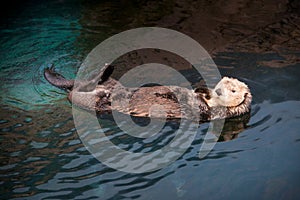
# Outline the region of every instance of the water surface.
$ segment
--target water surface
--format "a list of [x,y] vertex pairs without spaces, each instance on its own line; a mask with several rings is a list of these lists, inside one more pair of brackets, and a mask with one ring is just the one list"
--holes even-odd
[[[0,133],[1,152],[0,181],[1,199],[198,199],[202,198],[207,199],[299,199],[300,156],[300,94],[298,84],[300,75],[299,60],[299,18],[296,11],[299,6],[293,1],[281,4],[271,1],[258,1],[248,6],[244,3],[223,5],[219,0],[215,4],[205,3],[164,1],[160,3],[149,1],[142,1],[138,4],[113,3],[107,2],[58,1],[38,3],[31,0],[23,4],[19,13],[13,13],[2,20],[0,35],[1,60],[0,65],[1,92]],[[48,84],[43,77],[43,70],[53,63],[58,71],[69,78],[74,78],[77,70],[85,57],[96,45],[113,34],[132,28],[151,25],[171,28],[187,34],[195,39],[210,52],[223,75],[237,77],[248,84],[253,94],[251,117],[246,125],[242,123],[235,135],[233,130],[224,129],[224,133],[230,133],[222,139],[235,139],[218,143],[207,157],[199,160],[198,155],[208,124],[201,124],[195,139],[184,155],[167,167],[151,173],[133,174],[117,171],[102,164],[89,153],[79,138],[74,125],[71,106],[67,101],[65,92]],[[169,140],[178,124],[174,123],[167,124],[162,131],[167,134],[151,142],[132,141],[108,119],[102,119],[107,126],[105,130],[115,140],[124,143],[124,149],[132,151],[152,151]],[[182,67],[180,71],[193,81],[200,79],[187,68]],[[126,68],[119,67],[116,73],[123,74]],[[263,4],[265,9],[260,9]],[[237,126],[237,122],[232,123]]]

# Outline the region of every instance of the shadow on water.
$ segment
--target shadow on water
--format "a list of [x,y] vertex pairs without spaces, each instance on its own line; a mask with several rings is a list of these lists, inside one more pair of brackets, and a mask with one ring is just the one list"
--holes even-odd
[[[1,199],[201,199],[258,199],[299,199],[299,190],[300,164],[299,160],[300,144],[299,126],[300,112],[300,95],[298,87],[299,75],[299,18],[297,14],[298,5],[297,1],[288,1],[284,4],[266,0],[247,4],[230,2],[226,5],[219,0],[214,3],[190,1],[185,2],[169,1],[156,2],[150,1],[135,1],[129,4],[122,3],[85,1],[77,4],[67,1],[60,1],[37,3],[29,0],[18,14],[1,21],[0,40],[0,78],[1,82],[0,113],[0,183]],[[236,77],[248,84],[253,94],[252,110],[250,116],[227,120],[220,139],[228,142],[219,142],[205,158],[199,159],[198,154],[208,127],[208,123],[201,124],[192,144],[180,158],[165,168],[150,173],[134,174],[117,171],[106,166],[93,157],[82,143],[75,129],[70,105],[66,99],[66,94],[47,83],[43,77],[43,69],[54,63],[58,72],[64,74],[68,78],[73,78],[83,59],[94,46],[113,34],[129,28],[144,26],[160,26],[182,31],[197,40],[213,55],[222,75]],[[170,122],[166,124],[161,133],[150,139],[139,140],[129,136],[118,129],[108,117],[100,120],[106,124],[105,133],[114,143],[127,150],[135,152],[151,152],[161,147],[172,139],[178,126],[178,122]],[[187,68],[179,69],[191,80],[199,80]],[[172,65],[172,60],[164,62]],[[122,69],[118,73],[126,71]]]

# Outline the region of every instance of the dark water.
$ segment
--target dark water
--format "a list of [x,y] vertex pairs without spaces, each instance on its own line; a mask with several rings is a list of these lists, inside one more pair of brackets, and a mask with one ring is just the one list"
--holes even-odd
[[[0,199],[203,199],[255,199],[299,199],[300,161],[300,94],[298,85],[300,74],[300,44],[300,33],[298,12],[299,8],[296,1],[285,2],[261,1],[251,4],[236,4],[231,2],[227,5],[217,0],[215,4],[209,3],[163,1],[159,3],[148,1],[135,1],[131,4],[89,1],[62,1],[42,2],[28,1],[13,11],[8,11],[1,22],[0,39],[1,99],[0,128],[1,134]],[[185,154],[169,166],[158,171],[140,174],[134,174],[117,171],[102,164],[87,151],[76,132],[73,120],[71,106],[67,101],[65,93],[47,83],[43,77],[43,69],[54,63],[58,72],[69,78],[75,77],[76,72],[86,55],[99,43],[113,34],[132,28],[151,25],[171,28],[187,34],[202,44],[212,55],[222,74],[237,77],[248,84],[253,94],[251,117],[246,126],[242,125],[236,130],[224,129],[224,139],[232,138],[233,134],[236,139],[217,143],[211,153],[203,159],[197,158],[208,124],[202,124],[194,141]],[[119,133],[109,119],[104,119],[104,123],[109,125],[107,131],[127,140],[126,135]],[[127,149],[133,151],[139,150],[144,146],[130,144]],[[174,129],[173,124],[165,126],[166,132]],[[155,143],[147,149],[158,147]],[[189,71],[183,71],[189,77]],[[121,72],[126,69],[117,69]],[[233,126],[238,126],[236,121]]]

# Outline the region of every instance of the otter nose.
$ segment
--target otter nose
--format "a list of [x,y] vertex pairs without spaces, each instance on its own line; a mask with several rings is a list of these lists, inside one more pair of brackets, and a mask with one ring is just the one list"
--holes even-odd
[[218,96],[220,96],[222,95],[222,92],[220,88],[216,90],[215,91]]

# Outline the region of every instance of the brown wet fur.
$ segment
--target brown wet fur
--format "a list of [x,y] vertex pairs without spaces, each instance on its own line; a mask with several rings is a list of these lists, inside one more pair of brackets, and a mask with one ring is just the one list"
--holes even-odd
[[152,105],[161,105],[166,111],[167,118],[180,118],[181,116],[180,105],[176,97],[172,92],[171,90],[166,87],[162,86],[156,86],[152,87],[142,87],[133,94],[131,100],[129,101],[130,113],[131,115],[138,116],[142,116],[151,117],[151,113],[149,111]]
[[[166,118],[170,119],[175,118],[180,118],[199,119],[199,121],[205,121],[226,118],[235,117],[250,112],[250,109],[252,97],[250,91],[246,85],[236,79],[226,77],[221,80],[231,80],[239,84],[243,85],[244,90],[239,92],[245,92],[239,95],[241,99],[240,104],[236,106],[220,107],[222,106],[209,106],[208,102],[212,101],[215,91],[207,88],[202,87],[198,88],[194,91],[186,88],[175,86],[158,86],[134,88],[129,88],[125,87],[116,80],[108,77],[112,74],[113,67],[105,66],[101,71],[97,78],[101,78],[101,84],[99,84],[94,88],[87,90],[85,89],[91,87],[85,83],[80,89],[80,85],[69,92],[68,97],[71,103],[86,110],[94,110],[98,113],[109,113],[113,110],[134,116],[139,117]],[[50,74],[47,68],[45,74],[46,79],[52,84],[63,89],[66,89],[66,83],[70,84],[73,81],[68,81],[62,76],[57,74],[53,69]],[[51,78],[47,78],[49,74]]]

